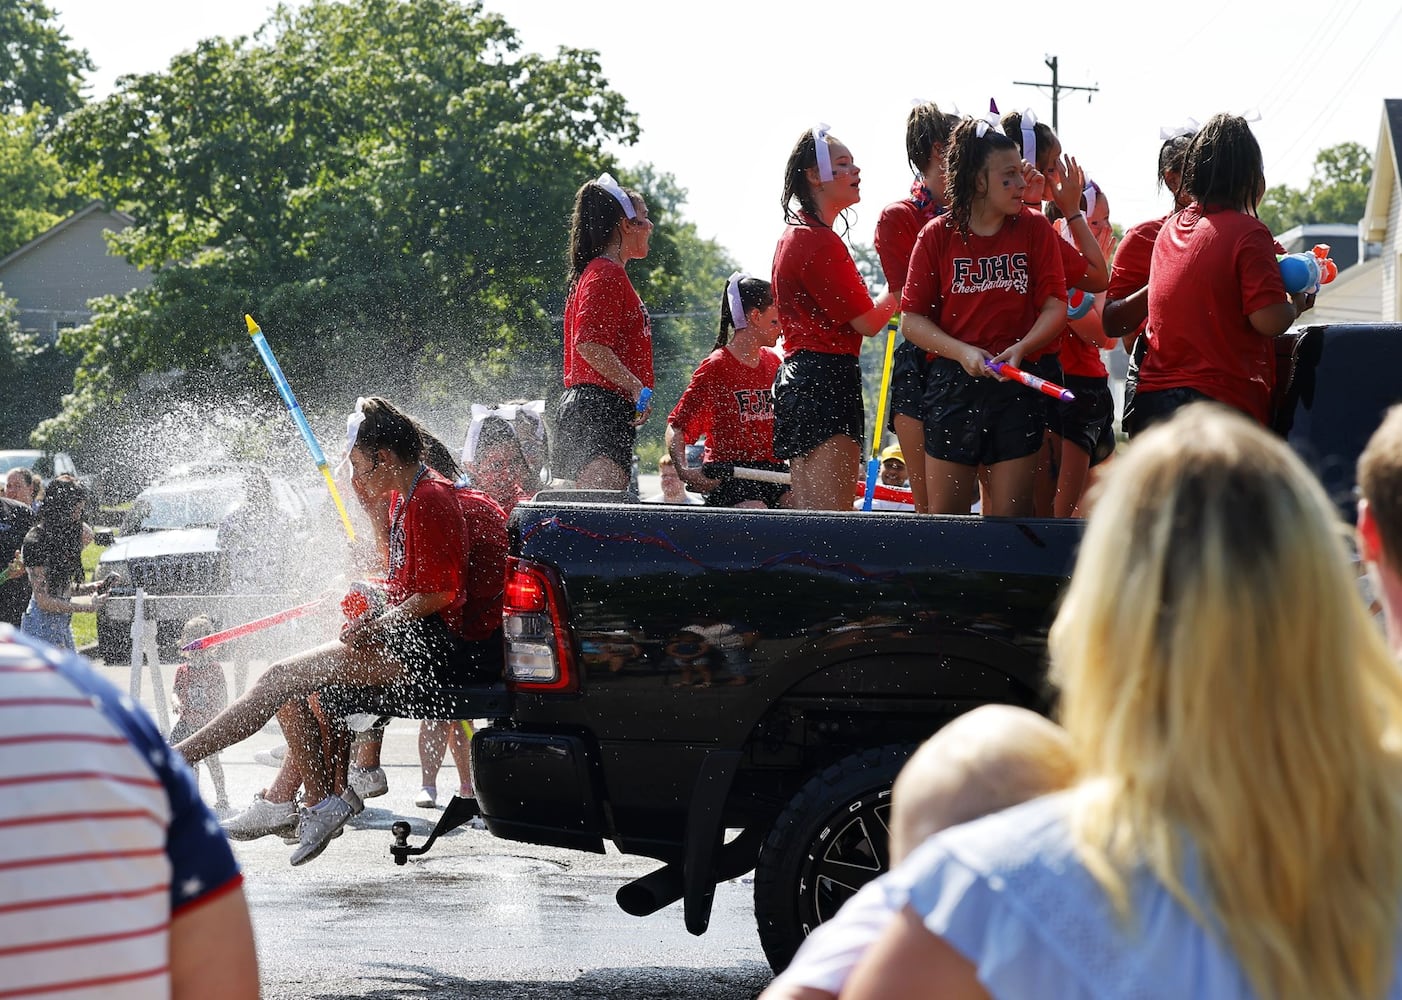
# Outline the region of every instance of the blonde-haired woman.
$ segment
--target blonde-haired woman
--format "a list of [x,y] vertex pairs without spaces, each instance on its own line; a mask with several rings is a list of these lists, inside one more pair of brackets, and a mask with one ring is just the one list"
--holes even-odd
[[1061,717],[1075,745],[1081,777],[1076,787],[934,837],[889,877],[907,896],[905,909],[855,972],[846,997],[1174,997],[1351,998],[1402,997],[1397,967],[1402,876],[1401,674],[1359,598],[1336,511],[1309,472],[1282,442],[1217,404],[1194,404],[1139,438],[1107,475],[1050,639],[1054,679],[1062,690]]

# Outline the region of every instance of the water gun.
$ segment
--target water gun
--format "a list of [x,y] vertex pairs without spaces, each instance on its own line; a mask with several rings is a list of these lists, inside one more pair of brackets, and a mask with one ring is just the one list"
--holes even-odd
[[653,390],[644,386],[640,391],[636,404],[636,412],[640,414],[645,412],[650,405],[653,394]]
[[1320,286],[1331,282],[1337,277],[1338,269],[1334,261],[1329,257],[1330,245],[1320,244],[1313,247],[1312,251],[1278,255],[1280,270],[1288,294],[1300,293],[1313,294],[1319,291]]
[[342,635],[352,625],[368,617],[378,617],[386,605],[386,594],[384,590],[369,581],[356,581],[341,600],[341,610],[346,620],[342,626]]
[[1095,301],[1094,295],[1077,288],[1068,289],[1068,296],[1067,315],[1068,321],[1077,320],[1083,318],[1091,311]]
[[1074,402],[1076,398],[1073,392],[1057,384],[1025,371],[1005,362],[996,362],[990,359],[985,361],[985,366],[994,372],[1016,381],[1027,387],[1064,402]]

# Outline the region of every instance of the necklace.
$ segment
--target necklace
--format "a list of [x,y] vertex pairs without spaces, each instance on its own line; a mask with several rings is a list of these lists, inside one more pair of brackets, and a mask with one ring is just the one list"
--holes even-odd
[[405,543],[403,523],[407,509],[421,480],[428,471],[426,464],[420,463],[416,474],[408,492],[396,509],[391,523],[389,553],[389,576],[394,577],[402,566],[405,555]]

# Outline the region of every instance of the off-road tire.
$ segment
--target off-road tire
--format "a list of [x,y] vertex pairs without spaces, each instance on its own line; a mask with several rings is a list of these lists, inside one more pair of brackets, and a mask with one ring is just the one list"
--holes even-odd
[[913,744],[894,744],[850,754],[811,777],[780,813],[762,847],[756,869],[754,889],[755,911],[761,943],[771,967],[777,972],[786,967],[806,935],[867,883],[889,869],[889,819],[891,787],[898,772],[916,748]]

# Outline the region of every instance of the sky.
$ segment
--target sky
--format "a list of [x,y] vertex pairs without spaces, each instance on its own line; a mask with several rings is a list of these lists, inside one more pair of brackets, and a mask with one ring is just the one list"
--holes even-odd
[[[767,276],[782,217],[779,200],[786,157],[800,133],[821,120],[851,149],[862,172],[862,193],[849,236],[869,244],[881,207],[906,195],[912,176],[904,154],[904,123],[913,99],[935,100],[944,109],[981,113],[992,97],[1003,111],[1032,108],[1041,121],[1052,121],[1049,57],[1057,57],[1061,84],[1099,88],[1062,93],[1057,110],[1059,137],[1111,200],[1112,220],[1125,228],[1168,211],[1169,198],[1154,183],[1160,129],[1225,111],[1261,117],[1252,127],[1263,149],[1268,184],[1307,185],[1318,150],[1350,140],[1376,152],[1385,98],[1402,98],[1402,5],[1393,0],[1217,0],[1209,4],[1090,0],[1059,4],[1004,0],[956,5],[892,0],[779,2],[759,0],[707,0],[693,4],[600,3],[595,0],[483,0],[517,30],[523,49],[553,56],[560,46],[598,50],[604,75],[640,118],[641,141],[612,151],[623,168],[645,163],[674,176],[688,196],[681,213],[751,273]],[[88,93],[96,98],[111,92],[120,74],[158,70],[202,37],[253,33],[274,7],[265,0],[122,0],[49,0],[75,44],[88,50],[96,66]]]

